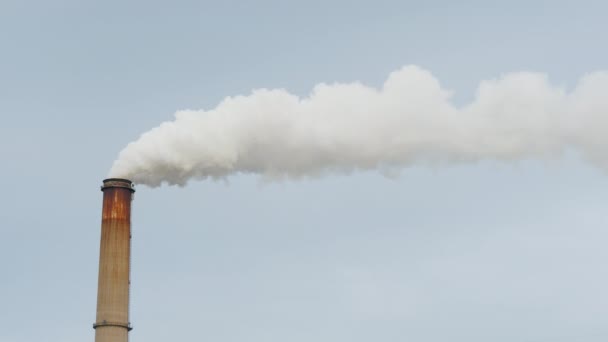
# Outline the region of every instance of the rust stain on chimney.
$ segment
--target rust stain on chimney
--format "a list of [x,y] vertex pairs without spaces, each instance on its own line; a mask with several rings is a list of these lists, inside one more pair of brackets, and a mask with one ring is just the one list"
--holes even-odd
[[112,178],[102,181],[103,201],[101,233],[98,286],[97,309],[96,321],[93,326],[95,330],[95,342],[128,342],[128,333],[131,329],[129,318],[130,255],[131,229],[131,204],[134,190],[132,182],[125,179]]

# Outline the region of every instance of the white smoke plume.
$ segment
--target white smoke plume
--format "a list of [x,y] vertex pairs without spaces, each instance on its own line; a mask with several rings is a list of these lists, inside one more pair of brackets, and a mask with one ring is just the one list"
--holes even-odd
[[443,88],[430,72],[415,66],[408,66],[390,74],[380,89],[366,86],[360,83],[316,85],[308,97],[301,98],[282,90],[259,89],[246,96],[227,97],[212,110],[186,110],[175,112],[175,119],[148,131],[121,151],[110,172],[110,176],[130,179],[137,183],[155,187],[164,183],[182,185],[193,179],[220,178],[241,173],[260,175],[266,179],[296,178],[359,170],[393,171],[417,163],[465,163],[487,159],[511,161],[520,159],[553,157],[568,149],[574,149],[600,167],[608,169],[608,72],[595,72],[582,77],[572,91],[550,84],[545,75],[531,72],[508,73],[497,79],[481,82],[474,99],[470,104],[458,107],[451,102],[451,93]]

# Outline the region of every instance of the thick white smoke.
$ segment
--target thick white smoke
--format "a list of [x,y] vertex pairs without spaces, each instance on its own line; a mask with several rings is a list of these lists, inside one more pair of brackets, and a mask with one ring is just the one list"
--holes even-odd
[[121,151],[110,172],[110,177],[121,177],[154,187],[163,183],[183,185],[191,179],[219,178],[238,173],[254,173],[269,179],[294,178],[319,175],[329,172],[349,172],[355,170],[393,170],[417,163],[462,163],[485,159],[506,160],[549,157],[573,148],[604,169],[608,167],[608,72],[595,72],[584,76],[572,91],[551,85],[544,74],[525,72],[507,74],[498,79],[481,82],[474,100],[466,106],[456,107],[450,102],[450,95],[429,72],[415,66],[408,66],[390,74],[380,90],[357,83],[343,84],[318,84],[307,98],[301,98],[282,90],[259,89],[247,96],[227,97],[215,109],[177,111],[174,121],[166,122],[144,134]]

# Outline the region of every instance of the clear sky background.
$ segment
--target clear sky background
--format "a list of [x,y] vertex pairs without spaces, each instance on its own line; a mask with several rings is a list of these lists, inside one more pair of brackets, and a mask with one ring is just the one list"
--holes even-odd
[[[0,184],[0,342],[60,341],[93,341],[102,194],[98,188],[119,151],[143,132],[173,117],[174,110],[212,108],[225,96],[249,93],[254,88],[283,88],[304,97],[317,82],[359,81],[378,87],[391,70],[414,63],[432,71],[460,105],[470,101],[480,80],[494,78],[512,70],[547,72],[551,81],[569,88],[586,72],[608,68],[608,6],[601,1],[208,1],[31,1],[1,0],[0,5],[0,149],[2,157]],[[490,162],[442,168],[420,167],[405,169],[397,180],[369,172],[263,185],[255,176],[236,176],[227,183],[195,182],[186,187],[138,188],[134,202],[131,317],[131,341],[302,342],[368,341],[465,342],[607,341],[608,337],[608,249],[608,176],[571,153],[553,161]]]

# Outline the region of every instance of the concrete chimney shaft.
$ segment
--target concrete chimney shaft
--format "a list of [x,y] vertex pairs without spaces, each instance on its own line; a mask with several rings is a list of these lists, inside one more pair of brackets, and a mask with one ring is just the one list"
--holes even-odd
[[114,178],[104,180],[101,189],[103,193],[103,202],[101,232],[97,305],[96,321],[93,326],[95,330],[95,342],[128,342],[128,332],[132,329],[129,320],[130,255],[131,226],[130,221],[132,196],[134,192],[133,184],[130,180]]

